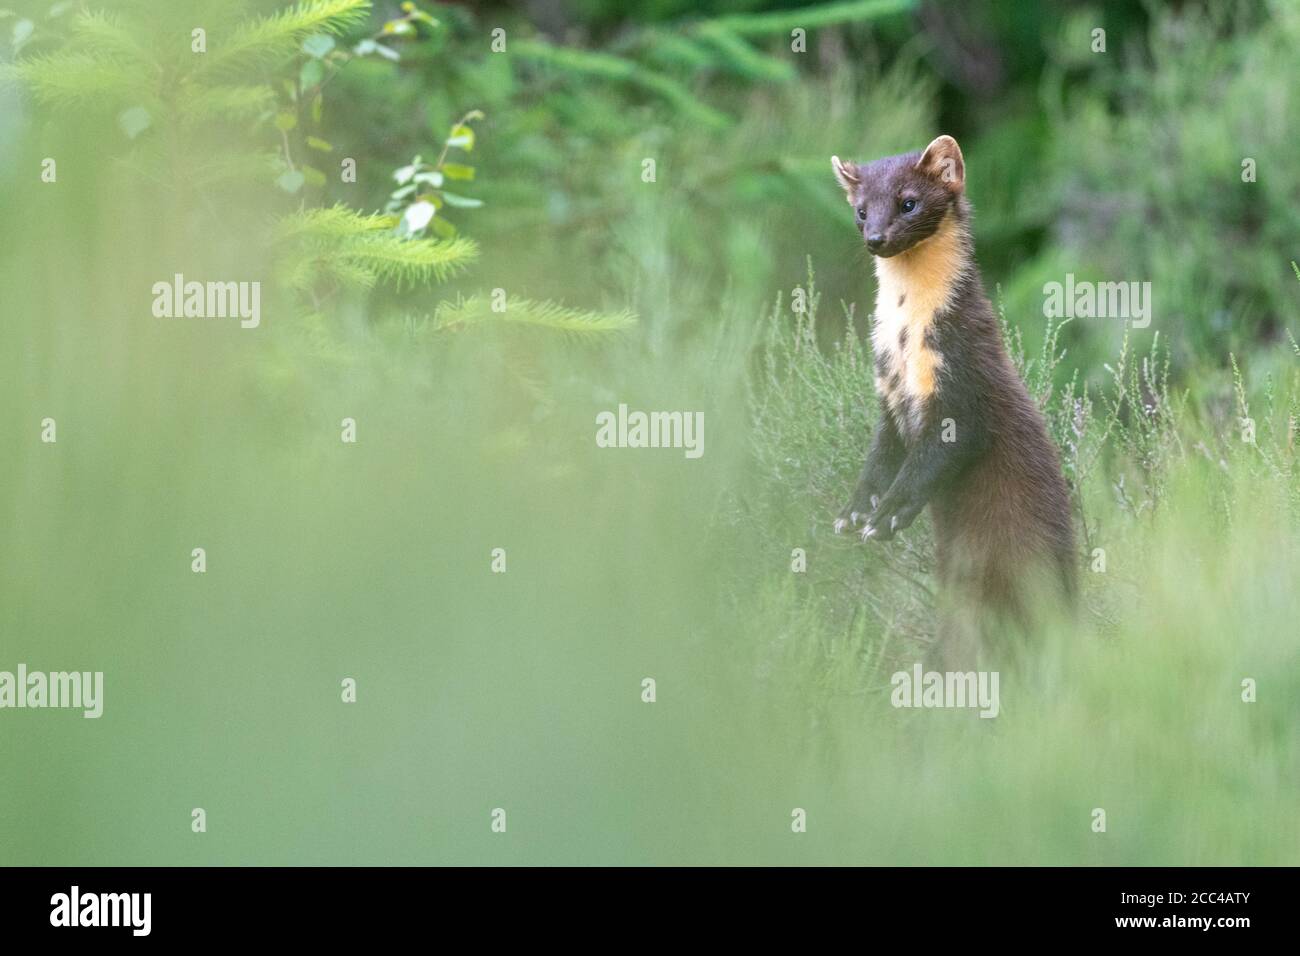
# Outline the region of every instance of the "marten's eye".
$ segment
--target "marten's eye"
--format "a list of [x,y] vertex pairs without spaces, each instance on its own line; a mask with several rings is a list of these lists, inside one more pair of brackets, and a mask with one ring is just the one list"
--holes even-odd
[[917,205],[917,200],[909,198],[905,200],[901,203],[901,209],[903,213],[909,213],[915,209]]
[[856,210],[857,216],[858,221],[865,221],[866,217],[866,212],[865,208],[859,208]]

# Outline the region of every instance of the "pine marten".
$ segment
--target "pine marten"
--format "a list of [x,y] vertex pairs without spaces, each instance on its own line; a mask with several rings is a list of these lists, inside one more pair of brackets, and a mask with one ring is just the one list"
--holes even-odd
[[908,527],[928,503],[934,529],[941,608],[934,658],[938,666],[964,670],[981,652],[1001,658],[1030,632],[1045,599],[1072,606],[1076,591],[1076,563],[1069,496],[1057,453],[1042,416],[1011,363],[973,255],[963,155],[955,139],[944,134],[923,150],[859,165],[831,160],[874,264],[879,288],[871,338],[880,414],[864,469],[850,500],[834,523],[835,533],[859,526],[863,541],[886,541]]

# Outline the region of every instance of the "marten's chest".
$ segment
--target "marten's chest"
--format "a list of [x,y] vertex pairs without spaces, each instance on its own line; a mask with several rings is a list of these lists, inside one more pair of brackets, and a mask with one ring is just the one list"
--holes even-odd
[[911,275],[910,271],[886,266],[878,269],[878,290],[872,341],[875,360],[875,385],[903,434],[913,438],[924,425],[927,411],[939,387],[944,362],[936,326],[936,316],[948,299],[948,283],[929,284]]

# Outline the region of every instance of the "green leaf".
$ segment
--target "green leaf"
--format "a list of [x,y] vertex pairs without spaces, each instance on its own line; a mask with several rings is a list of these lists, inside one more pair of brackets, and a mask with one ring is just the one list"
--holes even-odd
[[445,239],[449,239],[454,238],[457,234],[456,228],[450,221],[443,217],[436,217],[431,224],[433,232],[438,236]]
[[433,186],[435,188],[441,187],[444,181],[443,174],[435,170],[428,171],[417,173],[414,177],[415,182]]
[[459,124],[453,126],[446,145],[470,152],[474,149],[475,135],[473,129],[467,125]]
[[478,208],[483,206],[483,201],[478,199],[460,196],[456,194],[443,191],[442,196],[447,205],[462,208]]
[[297,125],[297,118],[296,113],[289,111],[281,111],[275,118],[275,124],[276,128],[282,131],[289,131],[294,129]]
[[421,231],[435,218],[436,210],[432,203],[426,202],[417,202],[408,207],[403,214],[398,229],[404,234],[411,235]]
[[324,173],[314,167],[307,165],[303,165],[300,169],[307,184],[317,188],[323,187],[326,183],[326,178]]
[[118,125],[129,139],[134,139],[151,126],[151,115],[142,107],[136,106],[123,111],[118,117]]
[[332,152],[334,148],[331,143],[315,136],[307,136],[305,142],[308,147],[323,152]]
[[299,72],[299,86],[304,90],[309,90],[319,85],[324,77],[324,67],[320,60],[311,59],[304,62]]
[[315,59],[322,59],[335,48],[335,41],[333,37],[327,34],[314,34],[304,40],[302,46],[303,51]]
[[475,171],[474,167],[462,164],[448,163],[444,163],[441,169],[448,179],[469,181],[474,179]]
[[403,20],[390,20],[384,24],[382,31],[385,35],[400,36],[407,36],[415,33],[415,28],[409,21]]
[[12,26],[11,37],[12,54],[16,57],[32,35],[34,30],[34,22],[29,19],[20,19]]
[[422,21],[431,26],[437,26],[440,22],[425,11],[418,9],[415,3],[411,2],[403,2],[400,9],[411,18]]
[[288,193],[293,194],[297,193],[302,187],[305,181],[304,173],[294,170],[286,170],[276,181],[277,185],[283,190]]

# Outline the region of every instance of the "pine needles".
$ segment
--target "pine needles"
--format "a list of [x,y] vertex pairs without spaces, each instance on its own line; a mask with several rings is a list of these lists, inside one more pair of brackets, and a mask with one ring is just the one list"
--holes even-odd
[[296,6],[274,15],[256,20],[238,27],[229,38],[217,45],[198,71],[199,75],[222,75],[275,65],[294,54],[304,38],[313,33],[339,34],[363,22],[370,11],[370,0],[305,0]]
[[400,289],[444,281],[466,269],[479,255],[478,243],[463,237],[447,240],[407,239],[393,232],[397,217],[379,214],[361,214],[340,204],[327,208],[302,210],[284,217],[272,228],[276,242],[289,247],[290,254],[285,257],[287,284],[303,293],[323,282],[350,288],[370,289],[380,282],[390,282]]
[[527,299],[510,299],[502,301],[497,309],[487,297],[478,295],[453,302],[444,302],[435,313],[433,325],[436,330],[462,327],[493,321],[535,326],[580,336],[586,336],[626,330],[636,323],[635,315],[627,309],[610,312],[597,312],[566,307],[552,302]]

